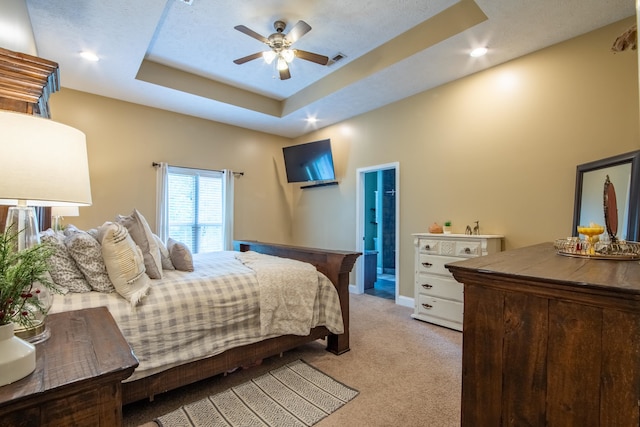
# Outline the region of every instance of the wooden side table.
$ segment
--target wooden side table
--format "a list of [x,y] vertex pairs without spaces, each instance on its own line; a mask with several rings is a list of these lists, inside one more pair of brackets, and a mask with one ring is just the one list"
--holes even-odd
[[130,376],[138,365],[137,360],[106,307],[50,314],[46,320],[52,335],[47,341],[36,345],[36,369],[32,374],[12,384],[0,387],[0,424],[15,426],[122,426],[122,381]]

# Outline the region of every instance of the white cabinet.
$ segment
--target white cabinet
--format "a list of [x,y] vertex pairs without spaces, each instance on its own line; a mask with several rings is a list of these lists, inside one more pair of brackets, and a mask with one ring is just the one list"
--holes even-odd
[[457,282],[445,267],[446,264],[468,258],[481,256],[502,251],[502,236],[495,235],[438,234],[424,233],[413,234],[415,250],[415,282],[414,297],[415,305],[413,318],[425,321],[461,331],[463,323],[463,284]]

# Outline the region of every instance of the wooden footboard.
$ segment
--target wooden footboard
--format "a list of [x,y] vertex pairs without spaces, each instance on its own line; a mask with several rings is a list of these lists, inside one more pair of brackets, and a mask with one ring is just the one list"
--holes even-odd
[[344,333],[339,335],[332,334],[324,327],[315,327],[308,336],[287,335],[232,349],[208,358],[175,367],[139,380],[123,383],[123,404],[147,398],[152,399],[155,395],[223,373],[240,366],[250,365],[256,361],[276,355],[306,343],[327,337],[327,350],[339,355],[349,350],[349,275],[360,253],[343,251],[325,250],[251,241],[234,241],[234,251],[251,251],[298,260],[310,263],[329,278],[336,288],[340,299],[344,325]]
[[271,244],[252,241],[234,241],[234,250],[243,252],[248,251],[253,251],[271,255],[303,261],[314,265],[316,269],[328,277],[337,289],[341,304],[344,324],[344,333],[339,335],[329,335],[327,349],[336,354],[341,354],[349,350],[349,275],[360,253],[341,251],[325,250],[285,245]]

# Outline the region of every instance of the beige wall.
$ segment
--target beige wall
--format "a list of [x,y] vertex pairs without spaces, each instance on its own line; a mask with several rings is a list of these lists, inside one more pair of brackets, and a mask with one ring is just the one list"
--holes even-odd
[[636,52],[612,53],[610,47],[616,37],[633,23],[634,17],[615,24],[377,110],[297,139],[296,143],[331,138],[340,186],[293,191],[294,235],[295,244],[350,249],[356,248],[356,169],[392,162],[400,163],[400,295],[413,297],[413,245],[411,233],[425,232],[432,222],[453,221],[453,232],[464,232],[465,226],[479,219],[482,233],[504,234],[506,249],[529,245],[571,235],[576,165],[639,149],[638,68]]
[[[618,23],[327,128],[292,140],[65,89],[51,97],[53,119],[77,127],[87,134],[94,206],[81,209],[81,217],[71,220],[82,228],[92,227],[137,207],[155,227],[155,169],[150,166],[153,161],[165,161],[175,165],[209,168],[229,168],[247,173],[236,181],[236,206],[235,237],[330,248],[355,249],[356,169],[393,162],[400,163],[400,295],[413,298],[413,248],[411,233],[425,231],[430,223],[452,219],[454,232],[462,232],[465,226],[479,220],[483,232],[505,234],[507,249],[553,240],[571,234],[576,165],[601,158],[639,149],[638,68],[636,52],[614,54],[608,51],[615,37],[633,22],[633,17]],[[331,137],[339,185],[300,191],[296,185],[286,184],[282,162],[281,146]],[[512,86],[505,86],[505,77],[511,77]]]
[[91,207],[80,208],[80,217],[65,219],[81,228],[91,228],[113,219],[117,214],[129,214],[134,207],[140,210],[155,231],[155,187],[156,171],[151,162],[165,162],[179,166],[214,169],[228,169],[245,172],[244,176],[235,179],[235,237],[239,239],[254,239],[284,243],[291,242],[291,219],[290,202],[291,188],[287,185],[284,173],[281,146],[291,140],[244,129],[71,90],[64,89],[51,97],[52,119],[78,128],[86,134],[93,202]]

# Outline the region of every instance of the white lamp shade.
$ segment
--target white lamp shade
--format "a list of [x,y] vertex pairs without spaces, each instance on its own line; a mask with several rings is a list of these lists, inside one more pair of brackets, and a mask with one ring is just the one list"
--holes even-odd
[[87,206],[92,204],[85,134],[75,128],[47,119],[29,115],[4,111],[0,111],[0,204],[10,205],[23,204],[30,206]]
[[79,216],[79,206],[56,206],[51,208],[51,216],[71,217],[75,217]]

